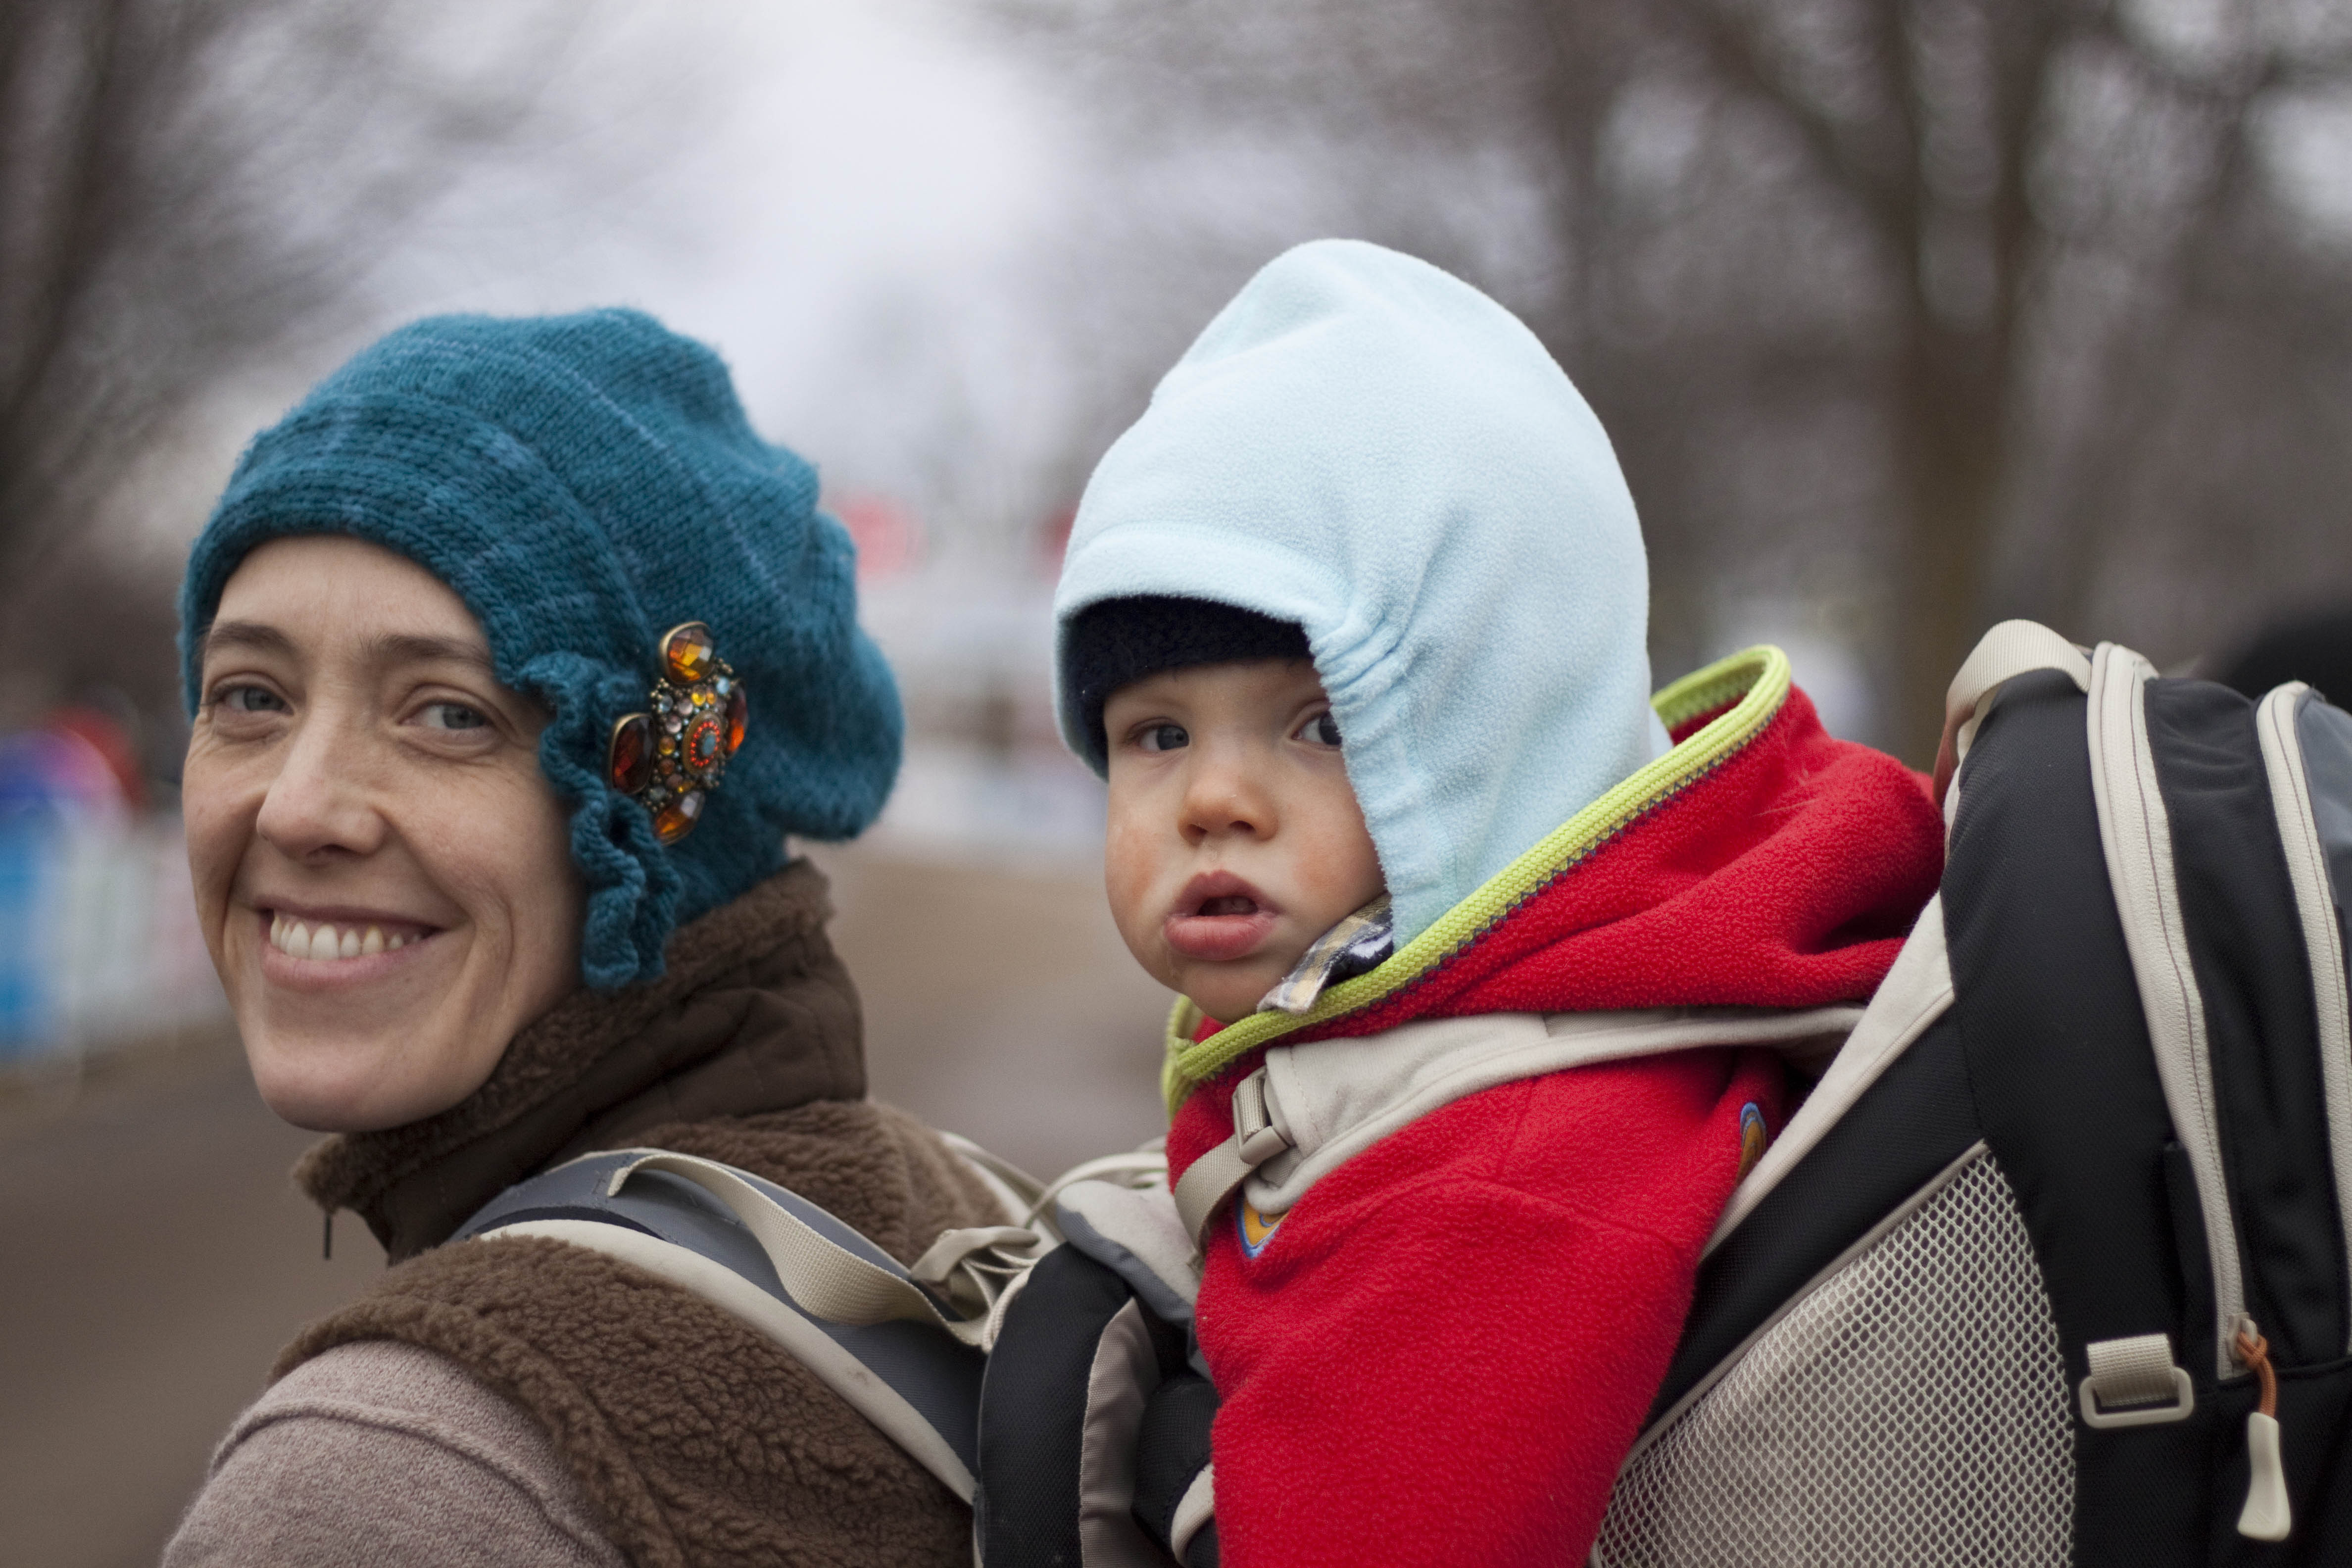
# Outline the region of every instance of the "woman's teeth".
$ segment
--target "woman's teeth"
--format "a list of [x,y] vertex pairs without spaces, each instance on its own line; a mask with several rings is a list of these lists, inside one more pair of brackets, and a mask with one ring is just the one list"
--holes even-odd
[[413,939],[398,932],[387,938],[377,925],[339,927],[327,921],[311,924],[274,912],[268,939],[273,946],[292,957],[314,960],[341,960],[399,950]]

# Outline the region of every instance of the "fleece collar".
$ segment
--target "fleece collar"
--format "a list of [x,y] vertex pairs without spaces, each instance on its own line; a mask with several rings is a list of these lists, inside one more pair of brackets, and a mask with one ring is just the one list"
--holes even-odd
[[1170,1016],[1163,1081],[1171,1114],[1194,1089],[1268,1044],[1370,1035],[1415,1019],[1516,1011],[1554,1013],[1668,1006],[1816,1007],[1868,998],[1941,876],[1941,826],[1920,778],[1888,755],[1827,735],[1778,648],[1759,646],[1676,681],[1652,700],[1676,744],[1570,818],[1370,972],[1328,987],[1303,1015],[1264,1012],[1218,1028],[1184,1000]]

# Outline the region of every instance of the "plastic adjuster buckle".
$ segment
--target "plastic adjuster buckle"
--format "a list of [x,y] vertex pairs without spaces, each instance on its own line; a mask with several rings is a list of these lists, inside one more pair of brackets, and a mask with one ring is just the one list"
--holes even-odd
[[2080,1411],[2086,1425],[2100,1430],[2178,1422],[2194,1414],[2194,1387],[2188,1373],[2174,1363],[2168,1335],[2157,1333],[2091,1342],[2085,1348],[2090,1372],[2079,1386]]
[[1237,1085],[1232,1103],[1235,1132],[1235,1148],[1243,1162],[1253,1169],[1291,1147],[1289,1140],[1274,1124],[1267,1103],[1265,1076],[1262,1068]]

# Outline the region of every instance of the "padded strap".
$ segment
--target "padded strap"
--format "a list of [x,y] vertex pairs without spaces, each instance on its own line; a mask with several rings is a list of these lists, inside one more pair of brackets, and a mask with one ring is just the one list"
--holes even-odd
[[[2326,836],[2319,823],[2319,808],[2329,805],[2309,770],[2303,738],[2304,708],[2318,699],[2310,687],[2298,680],[2273,689],[2256,710],[2259,738],[2312,980],[2319,1058],[2336,1192],[2352,1194],[2352,1001]],[[2339,1200],[2336,1208],[2347,1262],[2352,1262],[2352,1204]]]
[[2093,786],[2103,854],[2159,1080],[2176,1133],[2194,1178],[2214,1286],[2214,1377],[2228,1378],[2236,1371],[2230,1338],[2236,1320],[2247,1310],[2238,1230],[2231,1210],[2207,1009],[2186,930],[2182,897],[2176,871],[2175,838],[2148,736],[2145,692],[2156,671],[2142,657],[2115,644],[2100,645],[2085,717]]
[[1163,1382],[1147,1402],[1137,1442],[1136,1517],[1151,1539],[1179,1563],[1191,1563],[1196,1544],[1213,1555],[1214,1502],[1211,1434],[1221,1402],[1207,1378],[1181,1373]]
[[778,1345],[961,1498],[973,1496],[983,1362],[979,1345],[908,1280],[895,1259],[817,1205],[748,1173],[666,1151],[637,1149],[583,1156],[510,1187],[459,1229],[457,1241],[540,1237],[604,1253],[698,1297]]
[[725,1266],[688,1249],[623,1225],[598,1220],[541,1219],[520,1221],[485,1232],[481,1239],[537,1237],[561,1241],[609,1256],[679,1288],[724,1310],[782,1348],[967,1503],[974,1497],[973,1434],[943,1431],[935,1413],[927,1413],[834,1336]]
[[2092,661],[2085,651],[2039,623],[2018,619],[1998,623],[1984,635],[1953,679],[1948,690],[1944,728],[1935,767],[1933,797],[1943,805],[1950,784],[1973,742],[1985,699],[2006,681],[2035,669],[2061,669],[2084,692],[2089,689]]
[[1215,1562],[1213,1472],[1213,1464],[1203,1467],[1192,1480],[1177,1505],[1171,1520],[1170,1545],[1174,1554],[1190,1568],[1198,1561],[1192,1548],[1202,1541],[1204,1530],[1209,1546],[1204,1561]]

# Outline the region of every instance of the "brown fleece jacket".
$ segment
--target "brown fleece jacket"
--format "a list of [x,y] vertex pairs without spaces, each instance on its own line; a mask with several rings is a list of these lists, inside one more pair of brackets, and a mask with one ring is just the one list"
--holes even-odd
[[601,1148],[650,1145],[712,1158],[754,1172],[805,1195],[909,1263],[944,1228],[996,1222],[987,1190],[936,1135],[899,1112],[866,1101],[856,995],[824,935],[824,884],[802,862],[675,936],[663,980],[614,995],[575,994],[519,1037],[482,1089],[442,1116],[385,1132],[331,1137],[304,1159],[297,1178],[323,1206],[356,1208],[398,1264],[367,1297],[307,1329],[279,1359],[273,1378],[340,1344],[395,1340],[445,1355],[543,1426],[609,1536],[632,1563],[649,1565],[964,1563],[971,1560],[969,1511],[937,1480],[771,1342],[702,1300],[606,1257],[543,1238],[438,1244],[502,1187],[559,1159]]

